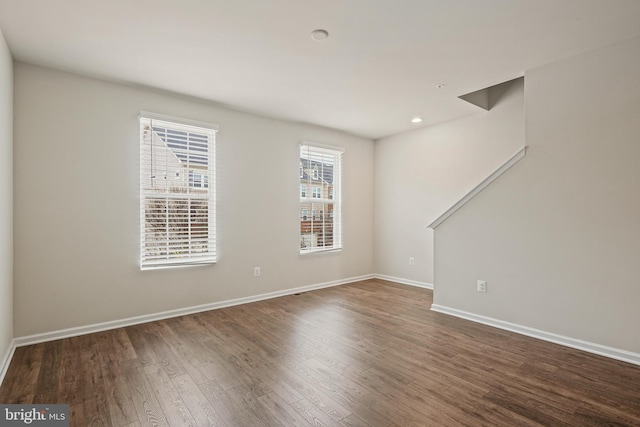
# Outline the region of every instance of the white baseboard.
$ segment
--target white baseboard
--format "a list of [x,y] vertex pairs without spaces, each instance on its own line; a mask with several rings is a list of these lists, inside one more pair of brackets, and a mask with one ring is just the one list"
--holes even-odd
[[56,340],[119,328],[196,313],[254,302],[335,286],[375,278],[372,274],[316,284],[251,296],[178,309],[106,322],[78,327],[14,338],[14,347],[18,347]]
[[434,288],[433,284],[406,279],[390,276],[378,274],[375,274],[374,277],[380,279],[394,282],[407,285],[412,286],[433,290]]
[[640,354],[577,339],[563,336],[548,332],[512,323],[467,312],[432,303],[431,310],[441,313],[450,315],[512,332],[584,351],[622,361],[637,365],[640,365]]
[[4,358],[0,359],[0,386],[2,383],[9,367],[11,361],[13,357],[16,347],[15,339],[11,341]]
[[[15,338],[11,343],[4,357],[0,361],[0,386],[4,379],[16,348],[23,346],[124,327],[227,307],[270,299],[288,295],[341,285],[374,278],[385,280],[407,285],[430,289],[434,289],[432,284],[377,274],[371,274],[279,291],[179,309],[84,326]],[[640,354],[563,336],[451,308],[432,303],[431,310],[528,336],[630,363],[640,366]]]

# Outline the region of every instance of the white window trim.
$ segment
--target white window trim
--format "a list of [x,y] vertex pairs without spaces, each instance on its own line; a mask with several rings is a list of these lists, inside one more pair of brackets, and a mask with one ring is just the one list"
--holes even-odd
[[203,128],[212,130],[217,132],[219,129],[219,125],[206,122],[166,115],[150,112],[145,111],[141,111],[139,117],[144,118],[163,121],[168,122],[172,122],[181,125],[191,126]]
[[[185,126],[199,128],[211,138],[207,155],[207,162],[208,194],[189,194],[189,200],[208,200],[207,217],[207,247],[209,251],[201,255],[178,258],[168,256],[164,259],[149,260],[145,250],[145,202],[147,197],[166,198],[179,198],[183,201],[186,196],[169,192],[159,192],[153,193],[145,190],[143,184],[145,178],[143,164],[143,151],[142,134],[139,135],[140,158],[140,270],[181,267],[209,264],[217,263],[216,230],[216,213],[215,158],[216,133],[219,128],[214,124],[149,112],[141,111],[139,118],[139,125],[142,130],[142,120],[150,120],[153,127],[153,121],[161,122],[159,124],[169,129],[173,123],[176,127]],[[187,169],[187,180],[189,172]]]
[[[324,247],[309,249],[304,249],[300,248],[300,255],[306,255],[318,253],[335,252],[340,252],[343,247],[342,203],[343,165],[344,161],[343,156],[345,149],[340,147],[307,141],[302,141],[299,145],[299,149],[306,146],[311,148],[316,152],[320,153],[322,152],[333,155],[338,155],[338,163],[334,170],[333,184],[334,198],[311,198],[301,199],[297,210],[300,212],[302,203],[317,204],[331,204],[335,206],[331,214],[323,210],[323,214],[333,219],[333,237],[334,245],[330,247]],[[299,232],[300,240],[303,240],[303,235]],[[320,190],[322,197],[322,187]]]

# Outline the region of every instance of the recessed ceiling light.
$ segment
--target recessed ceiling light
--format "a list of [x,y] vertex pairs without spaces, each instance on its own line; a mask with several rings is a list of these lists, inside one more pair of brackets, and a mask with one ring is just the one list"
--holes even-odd
[[317,29],[311,32],[311,38],[314,40],[318,41],[326,39],[329,35],[328,31],[327,31],[323,29]]
[[415,117],[411,119],[411,123],[420,123],[424,120],[420,117]]

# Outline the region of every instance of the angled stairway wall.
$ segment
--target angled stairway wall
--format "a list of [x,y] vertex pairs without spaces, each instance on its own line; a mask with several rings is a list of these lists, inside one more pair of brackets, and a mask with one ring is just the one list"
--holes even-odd
[[[640,190],[640,55],[640,39],[636,38],[538,68],[526,72],[525,96],[527,157],[437,227],[435,234],[435,282],[434,303],[436,307],[524,327],[634,354],[640,354],[637,326],[640,322]],[[478,293],[475,286],[478,279],[487,281],[488,293]]]
[[[459,119],[378,140],[375,146],[375,246],[376,250],[375,263],[379,276],[409,284],[430,286],[433,282],[433,232],[426,227],[439,217],[516,153],[524,147],[524,81],[521,77],[510,84],[500,85],[499,96],[492,97],[491,108],[487,111],[460,100],[461,107],[469,109],[469,116]],[[413,258],[414,264],[409,264],[409,258]]]

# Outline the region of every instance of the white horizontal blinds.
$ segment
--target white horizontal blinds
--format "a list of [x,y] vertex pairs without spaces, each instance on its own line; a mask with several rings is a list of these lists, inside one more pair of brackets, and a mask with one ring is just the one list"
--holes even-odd
[[140,121],[141,162],[140,167],[141,202],[141,268],[148,268],[201,263],[211,263],[216,261],[215,197],[215,129],[184,124],[142,115]]
[[342,248],[341,194],[342,162],[342,150],[306,144],[301,144],[300,149],[300,163],[299,167],[300,185],[300,204],[299,208],[300,226],[300,253],[307,253],[325,250],[333,250]]

